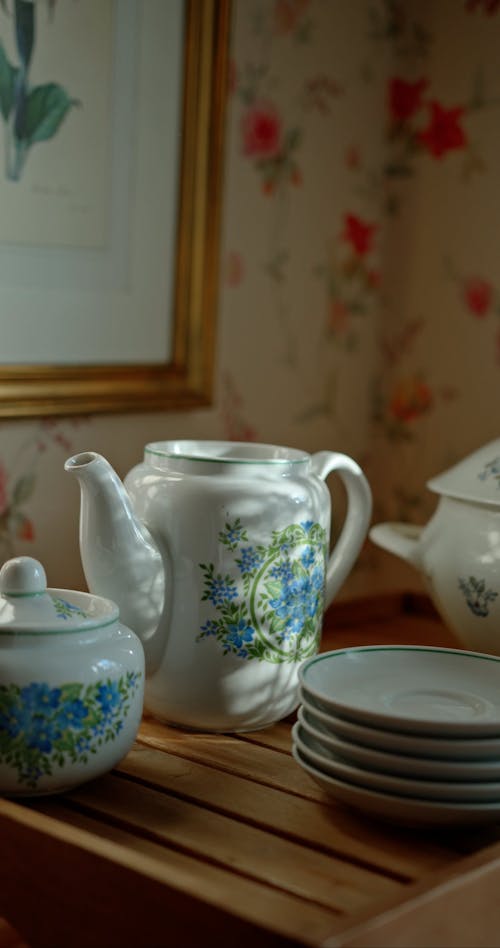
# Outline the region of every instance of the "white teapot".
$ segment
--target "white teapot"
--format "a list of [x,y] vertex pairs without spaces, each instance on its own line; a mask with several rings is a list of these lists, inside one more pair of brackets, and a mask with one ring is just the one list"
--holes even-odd
[[[169,441],[146,445],[144,460],[127,475],[124,487],[110,464],[100,455],[88,451],[68,459],[65,466],[81,483],[80,545],[82,562],[89,590],[117,601],[123,619],[141,638],[146,652],[146,709],[157,718],[176,725],[212,731],[235,731],[263,727],[289,714],[298,704],[297,671],[304,659],[318,650],[324,609],[348,575],[367,533],[371,510],[371,490],[358,464],[346,455],[327,451],[314,454],[280,446],[219,441]],[[346,485],[348,504],[346,518],[331,556],[329,550],[331,503],[325,479],[334,470]]]
[[101,775],[117,764],[131,748],[141,720],[144,690],[144,652],[138,637],[120,622],[116,603],[87,593],[62,589],[47,589],[45,572],[42,565],[32,557],[22,556],[5,562],[0,571],[0,793],[15,796],[37,795],[63,791]]
[[427,590],[443,619],[467,648],[500,655],[500,438],[487,444],[451,468],[430,480],[426,486],[440,497],[434,514],[425,527],[395,522],[377,524],[370,529],[369,537],[375,544],[405,560],[420,572]]

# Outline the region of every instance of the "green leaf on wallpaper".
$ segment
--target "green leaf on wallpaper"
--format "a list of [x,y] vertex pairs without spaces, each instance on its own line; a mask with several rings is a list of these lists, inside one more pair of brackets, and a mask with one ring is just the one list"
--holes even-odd
[[29,145],[52,138],[56,133],[70,108],[79,104],[77,100],[71,99],[60,85],[53,83],[49,83],[35,87],[29,92],[26,102],[26,112],[24,117],[23,140]]
[[300,143],[302,139],[302,133],[300,128],[296,127],[287,131],[285,138],[285,149],[290,151],[296,148]]
[[36,479],[34,474],[28,474],[20,476],[15,484],[13,492],[13,505],[18,506],[27,501],[32,495],[35,487]]
[[11,64],[7,58],[2,44],[0,41],[0,110],[4,119],[8,119],[13,106],[15,85],[16,77],[19,70]]
[[484,106],[486,100],[484,74],[481,68],[476,71],[470,100],[467,107],[472,110],[480,108]]
[[385,167],[385,175],[393,177],[411,177],[414,173],[412,168],[407,164],[403,162],[390,162]]
[[26,535],[30,533],[31,527],[29,519],[23,513],[15,513],[10,517],[9,524],[9,533],[19,539],[26,539]]

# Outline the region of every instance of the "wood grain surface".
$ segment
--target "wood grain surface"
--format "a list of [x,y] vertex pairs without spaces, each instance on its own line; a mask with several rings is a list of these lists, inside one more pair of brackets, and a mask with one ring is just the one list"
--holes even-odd
[[[184,732],[145,716],[134,748],[113,772],[66,794],[18,802],[0,799],[0,911],[13,927],[0,923],[0,947],[105,948],[113,946],[269,946],[430,946],[500,946],[500,827],[470,830],[411,830],[378,822],[332,801],[291,758],[291,718],[259,732],[231,735]],[[409,595],[339,605],[327,612],[322,650],[354,644],[457,644],[424,598]]]

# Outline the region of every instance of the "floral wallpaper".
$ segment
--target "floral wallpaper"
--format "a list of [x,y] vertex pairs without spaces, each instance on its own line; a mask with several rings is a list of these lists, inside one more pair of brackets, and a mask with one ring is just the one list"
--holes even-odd
[[[374,522],[391,519],[425,523],[437,501],[426,489],[426,480],[500,433],[494,408],[500,387],[500,278],[497,239],[500,217],[500,73],[497,66],[500,43],[500,0],[233,0],[231,67],[228,101],[216,375],[213,406],[199,411],[32,421],[3,421],[0,426],[0,539],[3,557],[26,551],[44,561],[52,585],[83,586],[78,549],[78,497],[75,482],[62,471],[66,456],[88,448],[105,454],[122,475],[141,458],[145,441],[169,437],[216,437],[284,443],[314,451],[329,448],[349,453],[362,464],[374,491]],[[417,574],[368,542],[341,596],[361,596],[395,588],[421,588]],[[339,524],[344,502],[340,486],[331,488]]]

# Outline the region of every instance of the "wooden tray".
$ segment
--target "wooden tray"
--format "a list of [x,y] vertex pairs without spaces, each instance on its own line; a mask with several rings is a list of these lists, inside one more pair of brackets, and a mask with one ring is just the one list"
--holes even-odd
[[[392,828],[357,814],[329,799],[290,756],[290,719],[263,731],[236,736],[185,733],[145,718],[134,749],[113,773],[64,795],[22,804],[0,799],[0,911],[30,945],[110,948],[114,946],[260,946],[276,945],[347,946],[500,946],[500,827],[426,832]],[[323,648],[365,643],[456,644],[424,598],[408,595],[335,606],[326,616]]]

